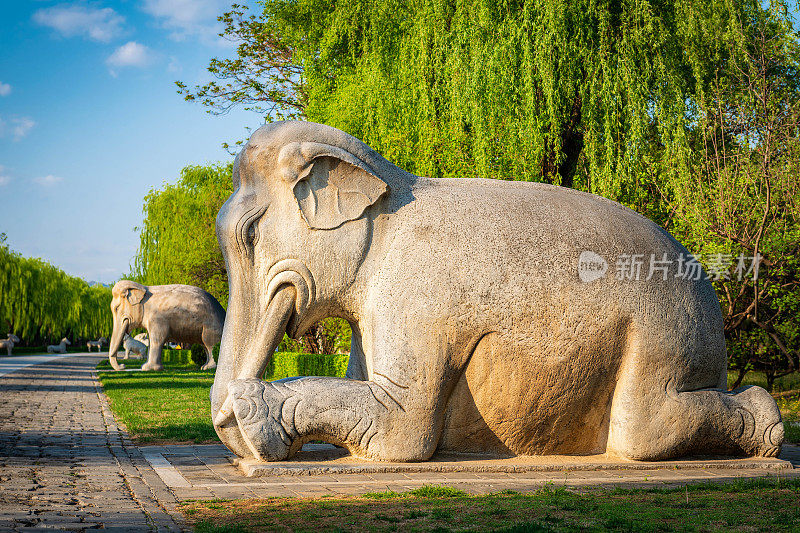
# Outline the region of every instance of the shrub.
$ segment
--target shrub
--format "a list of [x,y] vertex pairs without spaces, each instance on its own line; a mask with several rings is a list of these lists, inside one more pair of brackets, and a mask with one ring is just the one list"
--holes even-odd
[[320,376],[345,377],[349,356],[345,354],[316,354],[285,352],[276,352],[268,365],[263,379],[274,380],[297,376]]

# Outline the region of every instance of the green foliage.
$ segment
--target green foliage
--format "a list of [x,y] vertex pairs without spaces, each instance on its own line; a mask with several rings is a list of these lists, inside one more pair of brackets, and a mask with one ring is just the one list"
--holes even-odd
[[53,343],[65,336],[75,344],[79,338],[95,339],[101,336],[110,336],[112,321],[110,310],[111,290],[101,285],[90,286],[82,279],[70,276],[61,270],[38,258],[25,258],[9,249],[4,240],[0,240],[0,333],[15,333],[25,345]]
[[410,495],[418,497],[431,498],[459,498],[470,497],[467,493],[462,490],[447,486],[437,485],[424,485],[421,487],[409,491]]
[[344,377],[346,373],[349,355],[335,355],[285,352],[275,352],[265,372],[265,379],[274,380],[297,376],[321,376]]
[[[631,207],[666,227],[710,268],[712,257],[765,256],[759,278],[714,280],[722,305],[731,363],[744,376],[751,368],[765,371],[769,387],[780,375],[800,369],[800,176],[798,40],[788,2],[744,0],[591,1],[551,0],[488,2],[484,0],[407,0],[388,4],[367,0],[263,0],[259,13],[238,5],[221,17],[226,35],[243,39],[233,60],[213,60],[209,70],[226,82],[181,90],[188,100],[195,98],[219,112],[239,103],[265,113],[267,120],[291,115],[329,124],[357,136],[407,171],[435,177],[479,177],[552,182],[599,194]],[[324,352],[325,336],[312,330],[303,343],[313,351]]]
[[[713,58],[714,71],[693,66],[696,82],[696,107],[688,135],[693,153],[689,177],[666,180],[672,195],[665,204],[673,214],[670,220],[674,234],[693,252],[701,255],[707,270],[713,275],[725,318],[725,328],[731,365],[740,370],[739,381],[750,368],[764,371],[770,391],[777,377],[800,370],[800,323],[796,320],[800,312],[800,163],[800,138],[797,127],[800,116],[800,47],[790,20],[778,2],[767,9],[744,3],[743,23],[709,41],[706,53]],[[737,258],[758,256],[763,257],[756,271],[743,277],[736,272]]]
[[164,348],[162,351],[162,361],[166,367],[174,365],[184,365],[197,364],[194,359],[192,350],[180,349],[170,349]]
[[140,231],[140,245],[135,256],[131,278],[146,284],[160,284],[181,283],[199,286],[212,294],[225,308],[228,294],[227,277],[224,262],[216,240],[215,219],[220,208],[232,191],[232,164],[215,164],[204,166],[189,166],[182,169],[180,178],[176,184],[165,183],[161,190],[152,189],[144,199],[144,220]]

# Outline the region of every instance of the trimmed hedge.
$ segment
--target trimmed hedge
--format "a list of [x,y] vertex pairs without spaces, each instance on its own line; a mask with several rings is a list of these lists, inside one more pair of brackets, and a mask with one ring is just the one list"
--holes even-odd
[[[321,376],[344,377],[346,372],[350,354],[339,354],[327,355],[291,352],[276,352],[266,370],[263,378],[269,381],[297,376]],[[163,361],[165,365],[185,365],[193,363],[199,366],[205,363],[205,353],[198,344],[199,349],[194,347],[194,355],[193,350],[163,349]],[[218,344],[213,351],[216,360],[218,361],[219,347]]]
[[192,364],[191,350],[187,349],[174,349],[164,348],[162,351],[162,362],[166,365],[183,365]]
[[321,376],[344,377],[347,369],[349,354],[338,354],[328,355],[287,352],[275,352],[265,372],[264,379],[269,380],[274,380],[297,376]]
[[[320,376],[341,377],[345,376],[350,354],[337,354],[327,355],[291,352],[276,352],[266,370],[263,378],[269,381],[297,376]],[[205,363],[205,352],[196,350],[193,356],[192,349],[173,349],[163,348],[162,353],[162,361],[165,367],[184,367],[194,365],[200,366]],[[218,360],[218,345],[213,352],[216,360]],[[107,360],[104,365],[108,365]]]

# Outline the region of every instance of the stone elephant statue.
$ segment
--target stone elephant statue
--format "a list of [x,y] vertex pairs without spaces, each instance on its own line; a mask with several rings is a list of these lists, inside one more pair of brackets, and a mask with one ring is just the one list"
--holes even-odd
[[[355,456],[387,461],[423,461],[439,450],[501,454],[608,454],[634,460],[663,460],[691,454],[777,455],[784,436],[780,413],[772,397],[759,386],[726,391],[727,362],[721,310],[712,286],[686,249],[662,228],[622,205],[594,195],[552,185],[479,179],[427,179],[400,170],[353,136],[330,127],[307,122],[276,122],[259,128],[235,158],[232,193],[217,215],[216,231],[229,276],[229,306],[211,398],[213,424],[222,442],[241,458],[266,461],[286,459],[311,438],[346,446]],[[308,326],[329,315],[344,318],[353,330],[347,378],[309,377],[271,383],[258,381],[284,332],[297,339]],[[643,259],[641,277],[608,267],[628,255]],[[693,263],[692,277],[681,270]]]
[[216,367],[212,352],[213,346],[220,341],[225,318],[225,310],[212,295],[197,287],[177,284],[154,286],[147,286],[128,280],[121,280],[112,289],[111,309],[113,316],[113,328],[109,349],[109,361],[115,370],[125,369],[117,360],[117,352],[123,339],[132,329],[142,327],[147,330],[149,340],[148,359],[141,370],[162,370],[162,346],[167,339],[190,343],[201,343],[205,348],[207,359],[202,370],[212,369]]

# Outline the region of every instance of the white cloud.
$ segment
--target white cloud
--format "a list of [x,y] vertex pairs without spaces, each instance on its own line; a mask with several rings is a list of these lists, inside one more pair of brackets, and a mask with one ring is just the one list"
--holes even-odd
[[170,56],[170,60],[166,70],[171,73],[178,73],[182,72],[182,66],[178,59],[174,56]]
[[12,119],[12,131],[14,139],[17,141],[25,137],[36,124],[36,122],[28,117],[21,117]]
[[7,175],[5,167],[4,168],[1,164],[0,167],[0,187],[7,185],[11,180],[11,176]]
[[[116,49],[106,60],[107,65],[114,68],[133,67],[143,68],[149,65],[153,62],[155,57],[153,52],[147,47],[134,41],[130,41]],[[111,75],[117,75],[112,68]]]
[[125,19],[111,8],[97,8],[79,4],[61,4],[48,8],[40,9],[34,13],[33,20],[39,24],[53,29],[64,37],[82,36],[98,42],[108,42],[122,34]]
[[10,94],[12,89],[11,85],[6,83],[0,82],[0,96],[7,96]]
[[18,141],[25,137],[33,128],[37,124],[32,118],[21,116],[23,117],[13,117],[5,120],[0,116],[0,138],[8,136],[12,137],[14,141]]
[[34,178],[33,177],[33,181],[41,186],[46,187],[53,186],[63,181],[63,178],[58,176],[52,175],[43,176]]
[[163,27],[174,30],[172,35],[174,39],[180,40],[191,34],[198,34],[204,37],[216,38],[220,27],[216,18],[229,8],[231,4],[229,0],[144,0],[143,11],[160,20]]

